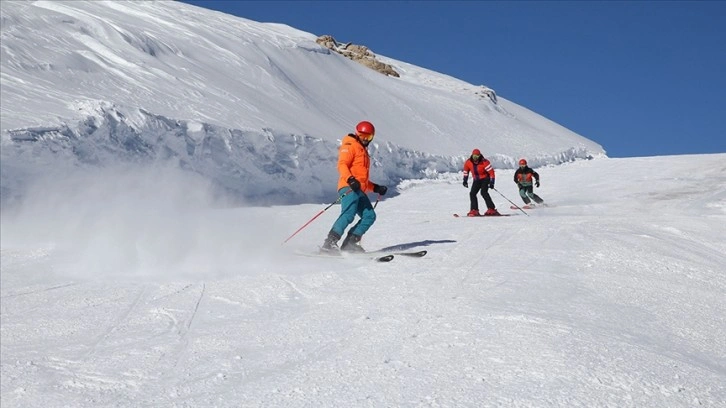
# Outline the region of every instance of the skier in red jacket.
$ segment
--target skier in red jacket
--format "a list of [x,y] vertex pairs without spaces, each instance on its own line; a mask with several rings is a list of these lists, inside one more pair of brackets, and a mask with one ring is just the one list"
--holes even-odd
[[479,149],[474,149],[471,155],[464,164],[463,171],[464,175],[463,180],[463,186],[468,188],[468,178],[471,173],[473,180],[469,195],[470,199],[470,212],[466,215],[471,216],[480,216],[477,195],[480,192],[486,203],[487,209],[484,216],[500,215],[495,206],[488,192],[488,189],[493,189],[495,185],[495,173],[490,161],[483,157]]

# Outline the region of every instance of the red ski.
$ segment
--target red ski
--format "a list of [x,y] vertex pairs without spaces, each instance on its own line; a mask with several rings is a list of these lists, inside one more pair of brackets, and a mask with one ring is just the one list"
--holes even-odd
[[508,216],[517,215],[515,214],[506,214],[488,215],[482,214],[475,216],[461,215],[454,213],[453,216],[459,218],[457,217],[465,218],[469,217],[473,218],[482,217],[497,217]]

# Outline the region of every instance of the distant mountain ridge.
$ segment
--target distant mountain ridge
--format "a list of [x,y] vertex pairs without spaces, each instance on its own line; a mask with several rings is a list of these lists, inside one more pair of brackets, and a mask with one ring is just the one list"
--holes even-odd
[[[498,168],[510,168],[524,155],[535,166],[606,156],[601,146],[502,97],[484,92],[488,89],[377,54],[377,60],[394,68],[401,78],[383,75],[360,65],[316,43],[317,36],[284,25],[256,22],[173,1],[103,2],[4,1],[2,7],[2,122],[2,197],[15,194],[38,171],[32,167],[60,164],[87,169],[119,162],[155,163],[160,161],[177,163],[180,168],[205,176],[224,191],[253,203],[294,203],[327,200],[335,184],[338,140],[360,120],[370,120],[377,125],[377,137],[370,149],[377,181],[394,184],[403,179],[433,177],[437,174],[460,171],[461,161],[474,147],[482,149]],[[277,186],[255,181],[271,177],[280,181]]]

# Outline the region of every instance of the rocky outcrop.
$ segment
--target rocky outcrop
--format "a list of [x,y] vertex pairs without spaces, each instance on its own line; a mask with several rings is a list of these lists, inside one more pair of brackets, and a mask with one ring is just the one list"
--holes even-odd
[[377,71],[387,76],[400,77],[400,75],[395,71],[391,65],[383,63],[377,60],[375,55],[365,46],[348,43],[339,43],[331,35],[324,35],[316,39],[317,43],[342,55],[367,67]]
[[494,90],[483,85],[481,85],[479,89],[474,92],[482,98],[487,98],[496,104],[497,102],[497,98],[496,94]]

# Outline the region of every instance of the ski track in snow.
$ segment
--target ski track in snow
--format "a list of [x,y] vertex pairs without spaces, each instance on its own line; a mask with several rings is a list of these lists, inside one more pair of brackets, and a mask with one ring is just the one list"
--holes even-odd
[[[228,209],[207,218],[209,246],[194,247],[195,273],[104,276],[104,271],[65,274],[70,266],[52,250],[2,248],[2,406],[478,406],[559,407],[722,406],[726,398],[726,335],[724,229],[726,207],[699,199],[726,200],[726,190],[693,188],[701,181],[688,182],[689,194],[678,194],[667,171],[649,184],[624,185],[618,172],[637,174],[650,158],[585,162],[539,170],[547,184],[538,193],[558,206],[530,211],[530,217],[454,219],[450,213],[468,207],[468,191],[458,184],[458,178],[414,185],[378,205],[378,220],[364,240],[368,249],[412,245],[430,252],[422,259],[398,257],[387,265],[359,259],[304,258],[293,253],[318,246],[337,214],[337,206],[284,246],[278,244],[297,226],[287,222],[256,228],[252,220],[272,217],[278,209]],[[725,156],[702,156],[695,165],[688,157],[663,158],[673,172],[697,174]],[[601,172],[613,173],[616,184],[601,183],[596,190],[573,191],[570,186]],[[310,217],[311,205],[284,208],[295,225]],[[517,198],[513,188],[499,187],[510,199]],[[244,219],[245,230],[240,230],[230,219]],[[510,203],[493,196],[500,210]],[[653,203],[652,196],[670,190],[661,200]],[[266,253],[260,245],[280,248]],[[724,187],[723,175],[714,182]],[[229,251],[243,255],[229,258]]]

